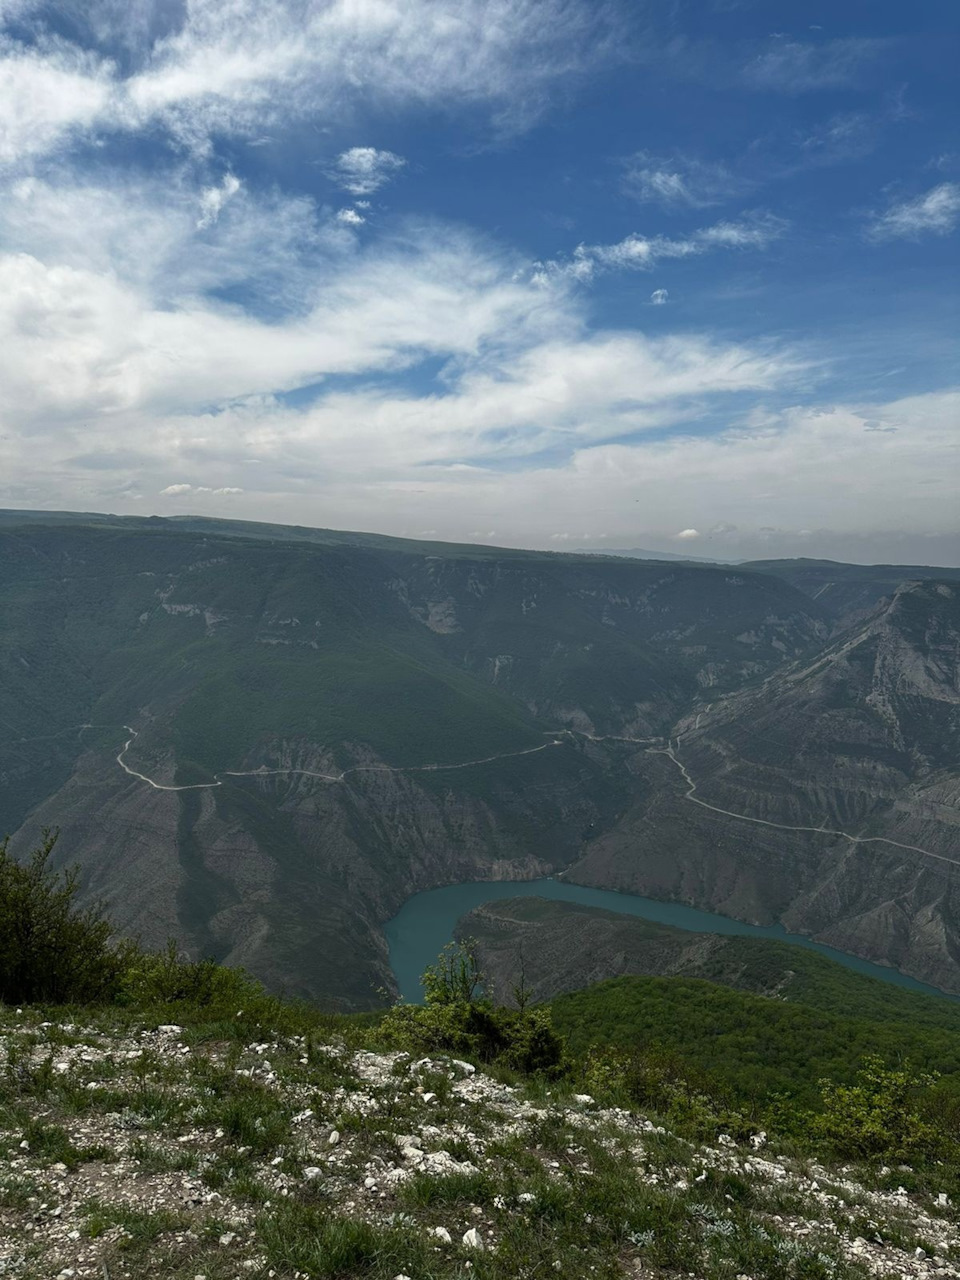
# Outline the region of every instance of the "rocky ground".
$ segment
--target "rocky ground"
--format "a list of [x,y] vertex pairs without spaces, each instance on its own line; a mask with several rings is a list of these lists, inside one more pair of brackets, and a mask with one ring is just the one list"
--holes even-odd
[[163,1277],[212,1280],[269,1277],[370,1277],[374,1280],[541,1277],[687,1276],[703,1280],[842,1280],[855,1278],[960,1276],[960,1216],[948,1196],[904,1167],[869,1172],[821,1167],[773,1149],[760,1132],[740,1147],[723,1135],[715,1146],[692,1146],[645,1116],[598,1106],[590,1096],[504,1083],[463,1062],[365,1050],[303,1036],[210,1040],[174,1025],[118,1026],[91,1016],[80,1023],[41,1021],[39,1013],[0,1008],[0,1276],[22,1279]]

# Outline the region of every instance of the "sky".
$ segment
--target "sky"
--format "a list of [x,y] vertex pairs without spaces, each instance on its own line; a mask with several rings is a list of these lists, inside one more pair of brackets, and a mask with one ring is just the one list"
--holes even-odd
[[561,549],[637,547],[714,558],[810,555],[869,562],[960,564],[960,379],[957,300],[960,259],[960,14],[954,0],[594,0],[0,0],[0,506],[266,520],[439,539]]

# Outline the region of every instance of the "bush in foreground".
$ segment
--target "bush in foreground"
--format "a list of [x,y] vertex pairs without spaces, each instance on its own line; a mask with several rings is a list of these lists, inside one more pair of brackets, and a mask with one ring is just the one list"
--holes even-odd
[[7,839],[0,843],[0,1001],[7,1003],[82,1003],[113,999],[130,958],[126,945],[112,945],[110,927],[97,906],[79,910],[75,901],[79,886],[79,868],[55,872],[48,864],[57,842],[58,832],[44,831],[42,842],[25,864],[16,863],[9,854]]
[[421,1006],[398,1004],[388,1011],[378,1028],[378,1038],[387,1044],[418,1054],[445,1052],[471,1057],[527,1074],[559,1075],[565,1068],[564,1042],[552,1027],[548,1008],[538,1008],[497,1006],[485,995],[473,945],[468,941],[460,945],[450,944],[424,975],[425,1004]]
[[865,1058],[854,1085],[837,1084],[828,1080],[821,1080],[823,1111],[812,1118],[812,1131],[842,1158],[865,1159],[907,1160],[920,1156],[937,1154],[950,1139],[921,1113],[920,1107],[929,1101],[929,1093],[936,1080],[934,1075],[916,1074],[908,1067],[888,1070],[880,1057],[872,1055]]

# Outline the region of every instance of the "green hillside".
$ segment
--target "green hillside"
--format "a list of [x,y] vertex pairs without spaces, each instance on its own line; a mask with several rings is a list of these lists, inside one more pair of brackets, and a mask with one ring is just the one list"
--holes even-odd
[[851,1081],[865,1054],[878,1054],[892,1065],[908,1060],[914,1067],[941,1073],[952,1091],[960,1097],[960,1004],[900,990],[850,972],[823,957],[805,955],[793,966],[802,976],[788,999],[777,999],[735,990],[698,978],[621,977],[557,997],[549,1004],[554,1024],[578,1053],[597,1043],[631,1051],[667,1053],[693,1074],[702,1073],[720,1084],[741,1105],[767,1105],[779,1093],[789,1094],[802,1106],[816,1105],[820,1077]]

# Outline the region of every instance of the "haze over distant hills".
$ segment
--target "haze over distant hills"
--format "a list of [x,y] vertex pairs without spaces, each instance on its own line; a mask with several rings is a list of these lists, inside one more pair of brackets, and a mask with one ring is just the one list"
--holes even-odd
[[22,851],[42,825],[61,825],[63,855],[84,865],[88,893],[103,896],[118,925],[155,943],[173,934],[193,951],[244,964],[274,985],[362,1008],[390,981],[380,926],[412,892],[448,882],[564,873],[571,880],[665,896],[759,922],[775,921],[960,991],[958,864],[960,572],[793,562],[736,567],[404,541],[377,535],[217,521],[0,512],[0,671],[4,692],[0,754],[0,823]]

